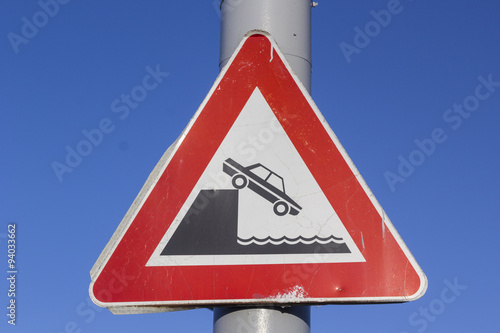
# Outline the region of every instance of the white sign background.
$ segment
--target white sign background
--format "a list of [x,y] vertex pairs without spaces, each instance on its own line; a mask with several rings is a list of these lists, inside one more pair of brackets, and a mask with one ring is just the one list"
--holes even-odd
[[[365,262],[364,258],[292,143],[257,86],[252,94],[191,193],[149,260],[147,266],[217,265],[302,263]],[[248,188],[239,190],[238,220],[238,239],[249,239],[253,237],[260,239],[268,239],[270,243],[285,236],[293,240],[290,244],[302,242],[304,238],[312,239],[319,244],[325,243],[318,239],[343,239],[337,243],[345,243],[352,253],[272,254],[226,255],[172,256],[160,255],[201,190],[214,189],[233,189],[230,176],[222,171],[223,162],[230,157],[244,167],[259,163],[281,176],[284,180],[286,194],[299,204],[302,208],[296,216],[291,215],[277,216],[273,211],[272,204]]]

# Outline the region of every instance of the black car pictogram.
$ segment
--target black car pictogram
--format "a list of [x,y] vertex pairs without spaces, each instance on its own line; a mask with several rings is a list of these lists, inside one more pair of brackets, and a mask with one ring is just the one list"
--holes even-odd
[[223,171],[232,177],[232,185],[237,189],[242,189],[246,186],[253,191],[273,204],[273,210],[276,215],[281,216],[288,214],[293,215],[297,215],[302,208],[292,199],[285,193],[284,182],[283,178],[268,168],[259,163],[246,167],[244,167],[229,157],[223,164]]

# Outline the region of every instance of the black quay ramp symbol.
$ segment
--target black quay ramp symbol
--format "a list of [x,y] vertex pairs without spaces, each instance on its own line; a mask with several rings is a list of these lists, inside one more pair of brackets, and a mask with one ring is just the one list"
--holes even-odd
[[[268,236],[264,238],[252,237],[245,239],[238,237],[238,211],[239,191],[246,187],[270,202],[275,215],[281,217],[287,215],[296,216],[303,208],[284,192],[284,180],[276,173],[259,163],[246,167],[229,158],[224,161],[222,170],[233,178],[231,182],[235,189],[212,190],[201,190],[170,240],[162,250],[161,255],[220,255],[243,254],[282,254],[305,253],[350,253],[349,249],[343,240],[334,236],[326,237],[304,237],[300,235],[292,238],[286,236],[276,237]],[[281,189],[273,185],[271,177],[275,177],[274,184],[281,185]],[[261,206],[255,209],[263,209]]]

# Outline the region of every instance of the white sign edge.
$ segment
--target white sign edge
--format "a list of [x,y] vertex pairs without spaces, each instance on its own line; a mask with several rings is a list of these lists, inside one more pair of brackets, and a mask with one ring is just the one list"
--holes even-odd
[[[165,152],[151,173],[111,238],[90,271],[91,281],[89,292],[92,301],[99,306],[108,308],[114,313],[145,313],[156,312],[153,308],[161,308],[165,311],[175,311],[215,305],[260,304],[289,304],[294,303],[298,304],[317,303],[369,303],[402,302],[413,301],[422,297],[427,289],[428,283],[427,278],[397,231],[357,169],[344,148],[311,97],[309,93],[293,71],[277,44],[269,33],[261,30],[252,30],[246,34],[228,62],[216,79],[213,85],[188,125],[177,139]],[[382,297],[323,298],[292,298],[276,299],[272,298],[235,300],[209,300],[185,301],[135,302],[102,302],[96,299],[93,293],[93,286],[99,275],[137,215],[146,200],[186,136],[225,75],[237,55],[248,38],[256,34],[264,35],[270,42],[292,77],[346,162],[375,208],[381,218],[381,224],[385,224],[390,231],[403,252],[420,278],[420,287],[415,294],[408,296]],[[144,310],[150,306],[152,311]]]

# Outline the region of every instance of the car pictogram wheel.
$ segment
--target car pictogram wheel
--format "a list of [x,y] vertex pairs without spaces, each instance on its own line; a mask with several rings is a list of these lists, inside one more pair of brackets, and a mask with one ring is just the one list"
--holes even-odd
[[237,189],[241,189],[245,187],[247,185],[248,181],[246,177],[240,174],[236,174],[238,175],[233,176],[232,181],[232,185]]
[[289,207],[287,203],[283,201],[279,201],[274,204],[273,209],[274,213],[279,216],[283,216],[287,214],[289,210]]

